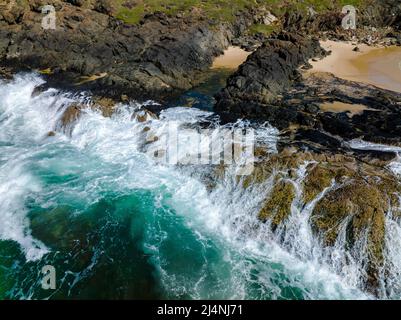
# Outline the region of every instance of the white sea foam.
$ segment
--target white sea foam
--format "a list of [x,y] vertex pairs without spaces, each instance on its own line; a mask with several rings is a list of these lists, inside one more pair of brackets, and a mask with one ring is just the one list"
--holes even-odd
[[26,210],[24,206],[24,200],[33,193],[40,192],[41,188],[40,183],[26,170],[28,154],[27,148],[20,148],[18,145],[19,141],[27,137],[18,135],[20,128],[25,127],[30,134],[30,138],[34,138],[38,133],[36,129],[38,119],[43,125],[46,120],[41,117],[35,117],[35,113],[30,111],[26,108],[31,102],[31,94],[35,86],[41,83],[40,79],[30,76],[16,78],[14,82],[9,84],[0,83],[0,143],[5,145],[1,147],[0,164],[0,239],[7,240],[13,240],[19,243],[26,255],[27,260],[34,260],[39,259],[48,251],[44,244],[32,238],[29,228],[29,222],[26,216]]
[[384,151],[385,152],[394,152],[397,154],[397,158],[391,163],[387,167],[395,174],[399,176],[401,176],[401,147],[394,146],[375,143],[364,141],[359,139],[357,140],[353,140],[349,142],[349,146],[352,148],[362,150]]
[[[219,267],[212,264],[207,253],[211,246],[218,248],[222,257],[219,263],[223,271],[216,272],[220,296],[231,298],[280,298],[285,296],[279,286],[280,282],[300,292],[300,296],[306,298],[369,298],[358,289],[361,273],[358,262],[351,261],[344,250],[344,243],[339,243],[333,248],[324,249],[314,236],[309,224],[309,218],[315,204],[327,189],[309,204],[302,204],[302,180],[306,173],[306,164],[297,171],[298,177],[291,181],[298,192],[284,230],[272,233],[268,224],[261,224],[258,218],[258,212],[263,201],[269,194],[273,186],[274,174],[265,183],[243,190],[235,174],[235,166],[226,168],[226,174],[212,191],[208,191],[201,179],[203,174],[207,175],[214,169],[207,165],[183,167],[171,166],[159,163],[149,156],[149,150],[160,149],[162,139],[171,124],[186,133],[186,128],[196,126],[198,122],[210,121],[210,139],[215,139],[221,128],[215,120],[210,120],[211,113],[191,108],[176,108],[163,111],[159,119],[150,119],[146,122],[134,121],[132,115],[140,106],[134,103],[118,106],[118,112],[110,118],[105,118],[99,113],[89,108],[85,110],[68,135],[61,130],[53,137],[48,137],[48,132],[59,129],[58,122],[63,112],[74,100],[85,104],[88,99],[84,96],[72,96],[49,90],[34,97],[30,96],[35,87],[42,82],[37,76],[23,75],[8,84],[0,83],[0,166],[0,189],[1,193],[0,214],[0,239],[16,240],[24,250],[28,259],[39,259],[47,250],[43,244],[32,238],[27,217],[26,198],[32,197],[46,207],[58,202],[83,202],[89,205],[99,200],[104,190],[119,190],[123,192],[135,189],[164,190],[155,203],[155,207],[168,205],[194,235],[202,249],[200,254],[205,266],[189,280],[184,275],[165,268],[162,256],[157,256],[161,251],[161,245],[170,237],[157,221],[149,233],[149,242],[144,245],[155,255],[163,282],[168,289],[195,298],[210,297],[212,291],[207,289],[208,272]],[[43,188],[36,171],[45,169],[59,176],[69,175],[76,176],[79,183],[71,185],[54,185],[50,188]],[[276,152],[278,131],[267,124],[256,129],[255,136],[258,144],[262,144],[272,153]],[[225,129],[246,128],[251,124],[244,122],[240,122]],[[180,157],[192,152],[191,146],[183,145]],[[160,138],[152,143],[145,139],[149,133]],[[209,141],[200,145],[200,149],[209,149]]]

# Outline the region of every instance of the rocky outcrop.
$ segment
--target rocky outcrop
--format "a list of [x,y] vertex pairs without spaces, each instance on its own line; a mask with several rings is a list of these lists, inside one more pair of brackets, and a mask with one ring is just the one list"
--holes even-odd
[[[322,251],[334,248],[346,258],[340,261],[328,261],[338,268],[334,271],[341,273],[341,268],[346,268],[351,259],[358,262],[358,267],[362,274],[360,288],[377,295],[382,284],[380,279],[389,271],[385,261],[386,241],[386,219],[399,215],[401,188],[399,177],[389,170],[389,164],[397,159],[397,154],[391,151],[357,150],[352,148],[348,141],[354,139],[362,139],[368,141],[393,145],[400,145],[401,94],[368,85],[340,79],[331,74],[324,73],[302,74],[300,70],[307,65],[304,52],[322,56],[322,51],[316,49],[311,41],[298,39],[295,43],[306,43],[310,48],[296,51],[298,59],[291,59],[292,55],[287,49],[291,44],[280,39],[272,41],[278,48],[265,50],[269,43],[259,49],[248,60],[228,81],[227,87],[217,95],[217,110],[225,121],[234,121],[240,118],[251,119],[255,122],[268,122],[281,130],[281,138],[278,144],[279,153],[273,156],[263,155],[252,174],[243,180],[243,188],[273,181],[273,185],[268,188],[265,201],[261,204],[258,218],[268,225],[275,236],[296,253],[299,248],[292,248],[288,241],[294,234],[286,232],[291,229],[297,214],[309,215],[308,224]],[[320,106],[332,102],[364,106],[364,110],[356,114],[345,112],[326,112]],[[270,52],[281,52],[276,56]],[[257,149],[256,154],[264,154]]]
[[[393,145],[401,145],[400,132],[401,124],[400,120],[401,112],[400,108],[401,102],[401,94],[369,85],[340,79],[331,74],[323,73],[308,74],[290,90],[284,94],[278,103],[283,106],[292,110],[297,113],[290,124],[299,126],[296,135],[298,140],[308,140],[313,142],[316,137],[311,130],[316,130],[334,137],[347,140],[356,139],[362,139],[368,141]],[[342,112],[326,112],[318,107],[326,103],[336,103],[338,102],[350,105],[364,106],[365,110],[355,114],[346,111]],[[338,147],[338,143],[333,140],[328,142],[334,147]]]
[[367,290],[374,292],[378,285],[380,274],[384,264],[385,236],[385,218],[390,208],[387,201],[388,196],[380,185],[368,178],[370,182],[363,179],[354,180],[332,191],[322,200],[317,205],[312,215],[311,220],[312,226],[316,233],[320,234],[324,240],[324,244],[330,246],[334,246],[341,235],[344,220],[347,224],[346,227],[346,243],[349,247],[349,252],[353,252],[359,244],[364,252],[367,265],[366,270],[367,276],[365,284]]
[[400,136],[401,130],[400,114],[401,95],[395,92],[380,89],[372,86],[344,80],[335,77],[331,75],[313,75],[306,80],[303,84],[304,88],[308,88],[309,91],[314,91],[315,94],[310,96],[310,102],[315,104],[339,101],[350,105],[355,104],[366,106],[366,110],[359,114],[335,113],[321,112],[316,119],[319,127],[323,130],[332,134],[348,139],[360,138],[369,141],[388,144],[397,145],[401,144]]
[[299,32],[303,34],[313,34],[332,39],[364,42],[371,45],[376,43],[401,44],[400,22],[401,14],[401,7],[399,1],[395,0],[372,0],[368,1],[364,1],[354,4],[356,20],[356,29],[351,31],[342,29],[342,21],[346,14],[342,12],[341,7],[337,9],[333,3],[331,10],[327,10],[322,12],[315,11],[311,5],[308,10],[287,10],[282,18],[282,29],[291,32]]
[[[343,245],[348,246],[345,249],[356,259],[364,260],[366,275],[364,284],[369,291],[375,293],[379,285],[379,280],[384,270],[384,252],[386,248],[385,235],[385,223],[386,217],[391,218],[391,214],[395,215],[399,214],[399,198],[401,187],[397,178],[390,172],[382,168],[356,162],[355,171],[346,168],[347,162],[331,162],[312,165],[319,170],[321,175],[332,178],[337,183],[336,187],[331,189],[316,205],[311,216],[310,223],[315,233],[322,239],[325,246],[334,246],[343,240]],[[304,181],[306,189],[316,176]],[[326,183],[319,189],[330,186]]]
[[0,24],[0,64],[4,66],[14,66],[16,71],[25,68],[43,70],[47,70],[46,75],[50,84],[67,87],[71,90],[91,90],[106,96],[118,97],[123,94],[140,100],[153,99],[162,101],[191,88],[202,81],[205,72],[211,65],[214,57],[221,54],[236,34],[246,27],[247,15],[240,16],[235,22],[212,25],[200,14],[195,13],[188,18],[181,15],[171,16],[155,12],[144,17],[140,24],[131,25],[126,24],[110,15],[113,10],[105,1],[59,1],[55,0],[46,2],[56,7],[56,30],[42,28],[42,20],[44,16],[41,12],[42,0],[29,1],[29,6],[21,7],[16,11],[12,5],[15,1],[9,1],[10,10],[3,12]]
[[[308,222],[314,237],[322,248],[336,247],[337,251],[359,263],[362,271],[361,289],[376,294],[380,285],[379,280],[386,271],[384,253],[386,249],[385,232],[385,219],[399,216],[401,186],[397,177],[385,167],[390,161],[377,166],[374,162],[362,161],[352,155],[305,152],[296,148],[287,148],[277,154],[269,156],[257,163],[254,172],[242,182],[245,188],[252,184],[262,184],[272,180],[273,185],[268,188],[265,201],[260,205],[259,219],[270,226],[273,233],[277,233],[278,239],[282,239],[284,246],[292,246],[286,242],[286,228],[291,229],[296,215],[309,215]],[[350,261],[337,261],[335,266],[340,268],[338,272]]]
[[[318,40],[305,38],[299,35],[293,35],[286,33],[282,33],[275,38],[268,41],[254,53],[247,60],[234,75],[229,78],[225,89],[216,96],[217,102],[215,109],[221,116],[224,122],[234,121],[239,118],[261,119],[262,114],[267,118],[275,117],[279,113],[285,114],[273,106],[277,99],[277,95],[292,87],[295,81],[299,80],[301,76],[298,68],[307,63],[310,58],[317,56],[322,56],[326,53],[320,46]],[[290,122],[290,119],[296,115],[293,111],[289,110],[288,114],[281,120]],[[278,127],[284,127],[280,123]]]
[[273,229],[275,229],[284,221],[291,215],[291,205],[294,200],[295,196],[295,192],[293,184],[290,181],[280,180],[274,187],[269,197],[263,206],[259,213],[259,217],[263,222],[271,221]]
[[360,20],[361,24],[366,25],[370,25],[377,28],[392,28],[396,31],[401,31],[401,3],[396,0],[382,0],[380,1],[373,1],[360,12]]
[[[49,132],[48,136],[52,136],[56,135],[56,132],[61,132],[64,134],[71,135],[76,123],[87,110],[91,110],[99,113],[106,117],[111,117],[115,112],[118,106],[117,102],[109,98],[96,96],[92,96],[90,100],[84,102],[74,102],[68,105],[61,105],[61,115],[54,130],[54,131]],[[147,109],[153,105],[150,104],[145,106],[139,107],[134,110],[130,120],[142,123],[148,122],[149,120],[158,118],[158,116]]]
[[[23,68],[45,70],[50,85],[66,87],[70,90],[92,90],[100,94],[118,98],[123,95],[142,100],[152,99],[164,101],[202,82],[214,57],[246,31],[253,24],[262,24],[271,23],[272,18],[277,19],[274,23],[294,34],[293,30],[307,34],[321,35],[324,31],[340,34],[338,28],[342,13],[335,13],[339,10],[318,12],[315,16],[304,10],[294,10],[295,6],[291,3],[287,4],[288,9],[272,13],[269,7],[251,7],[235,15],[235,19],[217,20],[207,16],[200,10],[193,10],[188,14],[167,15],[156,11],[144,16],[139,24],[126,24],[116,18],[116,3],[108,0],[53,0],[49,1],[35,0],[8,0],[1,4],[0,25],[0,66],[14,66],[18,72]],[[379,27],[388,23],[392,29],[385,29],[389,36],[397,37],[399,6],[388,0],[384,6],[363,6],[362,17],[373,17],[360,20]],[[289,45],[286,49],[275,47],[276,54],[285,55],[284,59],[285,63],[296,64],[303,61],[296,61],[297,56],[302,59],[307,57],[316,46],[309,47],[294,35],[292,40],[279,37],[275,39],[298,44],[294,46]],[[56,11],[56,30],[42,28],[42,20],[45,16],[41,12],[43,5],[53,5]],[[291,72],[291,78],[296,76],[292,70],[282,67],[283,75],[288,78],[287,71]],[[273,49],[274,45],[270,40],[264,50]],[[256,34],[258,44],[267,38]],[[132,7],[139,5],[134,1],[126,4]],[[294,55],[294,50],[301,50],[301,56]],[[382,16],[391,17],[391,21],[383,20]],[[278,65],[275,72],[280,72]],[[272,92],[278,88],[271,87]],[[246,42],[252,37],[248,35]],[[275,79],[270,79],[271,85]]]
[[[361,278],[360,288],[376,295],[386,286],[382,280],[384,275],[391,272],[385,258],[386,246],[386,221],[399,216],[401,189],[399,178],[391,169],[390,164],[398,159],[396,152],[380,150],[358,150],[351,147],[350,140],[357,139],[389,145],[401,146],[401,108],[401,94],[368,85],[340,79],[329,73],[307,73],[309,58],[319,59],[326,54],[320,47],[317,41],[305,34],[313,34],[325,38],[358,40],[369,43],[382,40],[387,36],[397,39],[399,31],[399,5],[394,1],[386,1],[358,11],[360,27],[354,31],[341,30],[342,15],[335,12],[321,13],[314,16],[305,16],[298,12],[286,12],[282,28],[293,33],[284,32],[274,35],[261,47],[228,79],[226,87],[216,97],[216,110],[224,122],[234,122],[239,119],[248,119],[256,123],[268,122],[280,130],[281,136],[278,146],[279,154],[267,155],[259,149],[255,150],[259,160],[252,174],[240,181],[245,189],[256,184],[265,187],[266,196],[260,205],[258,218],[270,228],[273,235],[290,251],[297,255],[300,247],[292,247],[292,242],[298,231],[293,225],[301,215],[307,218],[307,224],[313,234],[314,244],[324,252],[336,251],[337,257],[320,256],[315,258],[328,262],[339,274],[352,263],[357,262]],[[360,106],[362,111],[354,113],[346,111],[331,112],[323,110],[323,104],[337,103]]]
[[[239,119],[249,119],[260,122],[268,122],[282,131],[283,135],[288,137],[287,141],[299,144],[305,144],[309,148],[324,150],[328,148],[337,149],[341,147],[342,140],[363,139],[368,141],[396,145],[401,145],[401,94],[368,85],[340,79],[331,74],[323,73],[301,74],[301,69],[309,66],[307,60],[314,56],[318,58],[325,54],[316,40],[281,33],[277,38],[269,41],[248,58],[235,74],[228,79],[227,86],[216,96],[217,102],[215,109],[224,122],[233,122]],[[319,107],[326,103],[336,103],[355,104],[367,108],[356,114],[341,112],[326,112]]]

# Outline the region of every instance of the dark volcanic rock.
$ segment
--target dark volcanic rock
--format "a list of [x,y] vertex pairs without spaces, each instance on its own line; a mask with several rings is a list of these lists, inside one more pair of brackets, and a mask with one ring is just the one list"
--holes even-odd
[[[50,70],[47,74],[51,85],[56,83],[62,86],[98,91],[104,95],[119,97],[123,94],[138,99],[152,99],[163,101],[202,82],[204,72],[211,66],[214,57],[222,53],[233,37],[245,27],[248,18],[245,14],[233,24],[219,24],[211,27],[202,16],[193,15],[191,19],[183,17],[169,17],[162,13],[147,15],[139,25],[127,25],[112,17],[113,7],[109,1],[70,1],[66,2],[54,0],[45,3],[56,6],[56,30],[43,30],[41,23],[44,16],[40,12],[42,1],[31,1],[31,7],[23,8],[21,12],[13,9],[2,13],[0,20],[7,20],[5,25],[0,24],[0,65],[14,66],[17,71],[24,68]],[[9,12],[14,14],[8,18]]]
[[318,130],[308,129],[300,129],[297,133],[299,139],[304,139],[309,141],[320,145],[325,147],[329,147],[334,149],[338,149],[341,148],[341,141],[329,135]]
[[231,77],[228,80],[226,88],[216,96],[217,101],[216,110],[221,116],[224,121],[233,121],[239,118],[248,118],[262,120],[269,120],[276,117],[278,112],[284,123],[277,126],[282,127],[289,123],[296,115],[296,110],[292,110],[287,108],[283,111],[272,106],[277,99],[277,95],[283,92],[292,86],[294,82],[299,80],[301,75],[297,68],[307,63],[307,61],[313,57],[325,55],[325,51],[321,48],[317,39],[308,39],[298,35],[292,35],[284,33],[267,42],[248,58],[247,62],[241,66],[237,72]]
[[[255,52],[228,81],[226,88],[217,95],[216,111],[220,114],[224,122],[234,122],[238,119],[244,118],[263,122],[267,121],[274,126],[281,130],[298,132],[293,137],[294,141],[310,142],[316,151],[316,143],[324,151],[330,146],[335,151],[339,146],[336,140],[322,138],[323,133],[349,140],[358,138],[373,142],[397,145],[401,145],[401,94],[368,85],[340,79],[331,74],[325,73],[300,74],[299,67],[310,58],[325,54],[315,40],[309,40],[296,36],[288,36],[286,41],[283,35],[278,39],[272,40]],[[367,108],[359,114],[353,114],[349,112],[325,112],[320,109],[320,104],[338,102],[352,106],[354,104],[365,106]]]

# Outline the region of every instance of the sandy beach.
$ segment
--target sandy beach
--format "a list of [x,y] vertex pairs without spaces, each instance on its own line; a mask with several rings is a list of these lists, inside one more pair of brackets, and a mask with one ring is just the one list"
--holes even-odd
[[358,45],[359,53],[353,50],[356,46],[350,43],[345,42],[325,41],[320,43],[324,49],[332,51],[331,55],[319,61],[310,61],[313,67],[308,73],[319,72],[329,72],[343,79],[371,84],[384,89],[401,92],[401,47],[395,47],[386,48],[380,47],[370,47],[366,45]]
[[368,110],[375,111],[375,109],[369,108],[367,106],[360,104],[350,104],[344,103],[337,101],[330,103],[324,103],[320,105],[320,109],[323,111],[328,112],[340,113],[341,112],[348,112],[348,113],[350,117],[363,113],[363,111]]
[[229,69],[237,69],[241,64],[245,62],[248,57],[252,52],[248,52],[240,48],[240,47],[230,46],[226,51],[225,49],[224,54],[216,58],[213,63],[212,68],[213,69],[220,69],[224,68]]

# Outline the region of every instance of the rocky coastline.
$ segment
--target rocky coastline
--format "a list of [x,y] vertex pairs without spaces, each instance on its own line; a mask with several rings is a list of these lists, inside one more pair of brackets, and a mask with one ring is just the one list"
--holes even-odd
[[[126,24],[113,16],[112,9],[86,6],[70,1],[46,1],[57,9],[57,30],[44,30],[41,25],[43,17],[41,9],[45,2],[41,1],[29,1],[29,5],[22,7],[11,2],[0,20],[0,58],[2,67],[11,71],[36,69],[46,77],[50,85],[77,91],[87,90],[118,100],[122,95],[138,100],[152,100],[164,102],[201,83],[213,61],[247,26],[252,19],[246,15],[239,15],[234,23],[212,23],[199,13],[194,12],[188,17],[180,15],[168,16],[162,12],[156,12],[145,15],[138,25]],[[15,13],[19,9],[19,16]]]
[[[355,148],[351,142],[357,140],[401,147],[401,94],[370,85],[342,79],[332,74],[318,73],[306,74],[311,59],[321,59],[330,54],[320,46],[319,40],[330,39],[375,45],[401,45],[401,7],[397,1],[367,1],[369,5],[360,10],[357,30],[347,31],[341,28],[342,12],[303,13],[290,9],[278,16],[277,30],[267,35],[259,33],[251,35],[247,32],[249,27],[271,15],[271,11],[250,9],[237,14],[233,22],[219,22],[207,18],[199,11],[194,9],[187,15],[158,12],[145,15],[139,24],[130,25],[115,18],[112,4],[107,1],[46,1],[55,6],[59,23],[56,30],[43,30],[40,25],[42,0],[35,0],[22,4],[10,0],[0,13],[0,75],[6,76],[22,70],[37,70],[47,79],[46,86],[78,91],[88,91],[107,101],[105,115],[109,115],[114,101],[133,99],[141,101],[150,100],[163,104],[205,81],[214,58],[220,55],[230,45],[235,44],[254,51],[235,73],[230,76],[225,87],[217,95],[214,110],[225,124],[240,119],[248,119],[257,124],[267,122],[280,130],[278,153],[272,157],[264,155],[263,148],[257,151],[259,158],[254,174],[243,181],[243,189],[274,176],[274,186],[261,206],[259,216],[261,223],[269,223],[273,231],[285,237],[286,221],[291,213],[291,206],[294,201],[300,201],[306,209],[313,203],[309,224],[324,247],[339,245],[343,221],[347,221],[343,248],[355,259],[362,237],[366,243],[366,281],[361,285],[371,293],[378,294],[380,286],[386,286],[378,280],[388,267],[385,257],[385,221],[387,216],[400,217],[401,185],[389,166],[398,156],[397,152]],[[351,116],[346,112],[329,112],[321,109],[322,104],[334,102],[366,106],[366,110]],[[302,183],[303,199],[297,199],[294,184],[297,179],[296,169],[305,164],[306,175]],[[75,106],[63,119],[69,123],[79,116],[79,107]]]

